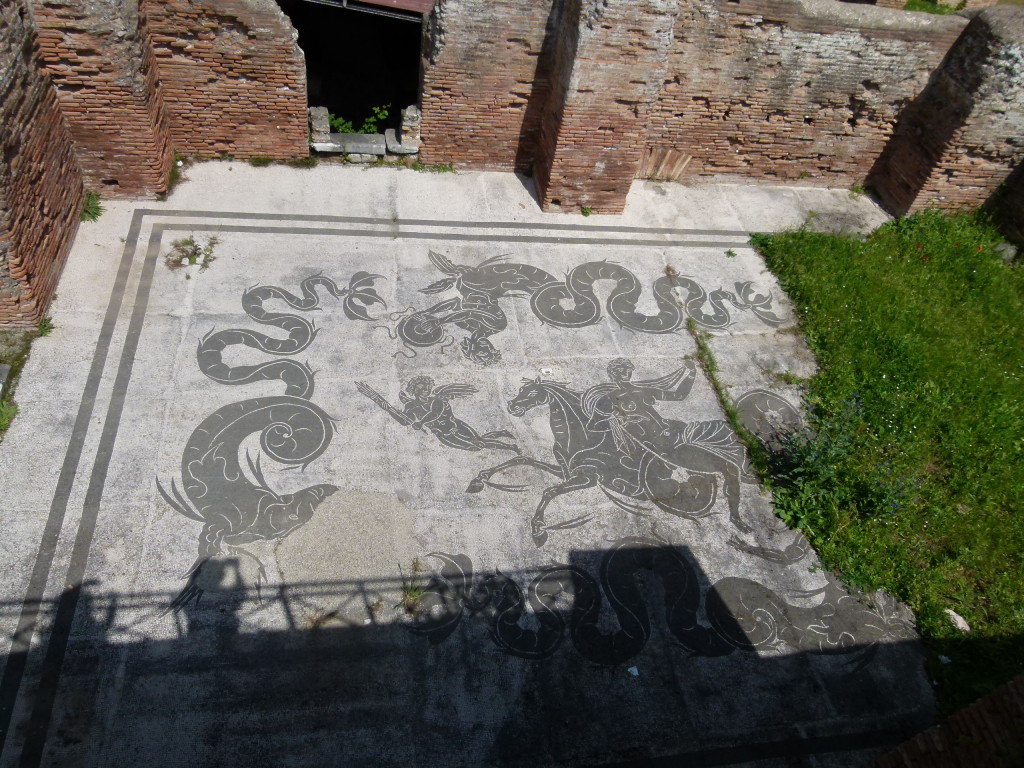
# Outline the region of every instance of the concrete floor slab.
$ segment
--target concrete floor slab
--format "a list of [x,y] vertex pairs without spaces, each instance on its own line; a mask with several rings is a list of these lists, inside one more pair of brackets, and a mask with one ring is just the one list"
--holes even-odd
[[[623,217],[542,214],[522,176],[323,166],[306,170],[217,162],[188,168],[188,180],[163,203],[110,203],[103,219],[81,229],[54,310],[55,333],[37,344],[22,377],[23,408],[0,450],[0,475],[10,511],[0,625],[13,638],[0,684],[0,720],[7,736],[0,765],[637,765],[646,759],[698,765],[857,765],[929,719],[933,703],[910,615],[890,600],[852,595],[820,568],[806,541],[775,518],[696,354],[701,336],[719,361],[719,378],[749,428],[771,440],[771,428],[799,420],[799,379],[814,369],[786,297],[747,242],[750,230],[795,225],[815,209],[867,223],[881,216],[866,200],[824,190],[636,183]],[[174,240],[217,241],[209,269],[168,267]]]

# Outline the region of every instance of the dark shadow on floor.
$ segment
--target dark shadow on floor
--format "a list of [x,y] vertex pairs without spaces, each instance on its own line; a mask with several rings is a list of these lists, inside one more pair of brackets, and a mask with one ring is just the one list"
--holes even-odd
[[[30,655],[3,764],[30,766],[269,766],[808,765],[859,766],[929,723],[934,711],[917,641],[882,637],[889,630],[865,627],[870,615],[884,625],[886,614],[829,593],[779,594],[749,579],[733,578],[710,583],[689,551],[629,538],[601,551],[573,552],[569,563],[521,573],[475,572],[470,558],[455,553],[429,559],[434,575],[415,585],[394,577],[348,582],[285,585],[255,593],[232,558],[210,562],[202,583],[218,585],[173,613],[166,612],[176,594],[110,594],[94,583],[80,591],[66,653],[55,673],[42,651]],[[373,595],[402,593],[415,595],[415,619]],[[6,604],[1,612],[16,615],[21,604]],[[49,693],[38,682],[56,681]],[[853,642],[871,636],[883,642]]]

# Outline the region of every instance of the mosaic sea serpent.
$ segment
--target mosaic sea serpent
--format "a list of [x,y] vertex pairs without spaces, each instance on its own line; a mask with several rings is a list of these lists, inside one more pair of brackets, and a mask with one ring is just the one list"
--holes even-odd
[[[789,593],[789,600],[768,587],[747,578],[728,577],[702,589],[699,570],[680,551],[654,539],[631,537],[618,540],[602,555],[598,579],[578,565],[554,565],[543,569],[529,584],[526,596],[516,581],[500,573],[476,575],[468,555],[433,553],[442,565],[418,602],[420,621],[416,629],[434,644],[445,642],[467,618],[482,620],[497,648],[511,655],[534,660],[553,655],[563,643],[566,629],[577,652],[593,663],[612,665],[624,662],[641,652],[652,635],[652,624],[647,602],[650,590],[641,590],[637,577],[648,571],[660,580],[664,597],[663,614],[669,630],[681,649],[694,656],[722,656],[733,652],[787,646],[807,652],[844,653],[870,648],[884,639],[913,637],[913,626],[880,606],[874,609],[830,580],[822,589]],[[614,615],[617,629],[600,617],[605,600]],[[529,605],[532,620],[523,623]]]
[[242,546],[255,542],[282,539],[310,520],[320,502],[338,490],[335,485],[315,484],[291,494],[277,494],[266,482],[258,455],[254,461],[246,452],[246,463],[252,479],[247,477],[239,460],[240,448],[249,437],[258,433],[261,452],[289,468],[304,468],[326,451],[336,430],[330,415],[309,400],[314,390],[314,374],[307,364],[285,359],[250,365],[230,366],[223,361],[221,352],[232,345],[241,345],[276,355],[293,355],[307,348],[318,333],[312,323],[299,315],[268,311],[262,304],[274,298],[303,313],[321,307],[317,288],[324,288],[332,297],[344,299],[343,310],[349,319],[370,320],[366,310],[371,304],[385,304],[372,286],[378,275],[357,271],[345,289],[318,273],[302,281],[301,297],[275,286],[256,286],[245,291],[241,304],[254,321],[286,330],[289,336],[283,340],[250,329],[230,329],[209,334],[201,340],[197,353],[199,370],[218,383],[237,385],[266,380],[279,380],[285,383],[284,395],[248,399],[224,406],[209,416],[194,430],[187,442],[181,460],[181,488],[172,480],[169,491],[157,480],[159,493],[177,512],[204,525],[199,537],[198,558],[184,575],[190,581],[170,606],[174,611],[201,597],[203,591],[196,581],[204,562],[226,553],[251,558],[258,566],[257,588],[267,577],[262,563]]
[[[503,298],[530,298],[531,311],[542,323],[561,328],[577,328],[596,324],[602,317],[602,304],[595,292],[595,284],[606,280],[614,283],[604,308],[618,324],[635,332],[658,334],[676,332],[690,316],[702,327],[715,329],[727,327],[731,321],[726,301],[739,309],[752,311],[762,322],[773,326],[783,322],[772,313],[772,296],[757,294],[749,281],[735,283],[736,293],[721,289],[708,292],[693,280],[669,270],[652,284],[652,295],[659,312],[653,316],[637,311],[643,288],[639,279],[627,268],[609,261],[587,262],[571,269],[563,281],[536,266],[506,261],[504,256],[491,257],[477,266],[456,265],[444,255],[430,251],[431,263],[448,276],[420,291],[431,295],[454,289],[460,294],[400,319],[396,335],[409,347],[426,347],[442,344],[451,337],[446,327],[453,325],[471,333],[460,344],[465,357],[485,366],[497,362],[502,357],[489,338],[505,330],[509,321],[497,301]],[[676,290],[684,292],[685,298],[677,298]]]

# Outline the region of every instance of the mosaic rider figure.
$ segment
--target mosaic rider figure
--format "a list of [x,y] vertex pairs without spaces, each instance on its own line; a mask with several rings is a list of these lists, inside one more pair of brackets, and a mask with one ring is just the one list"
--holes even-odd
[[725,421],[688,422],[664,418],[655,407],[656,402],[682,401],[689,395],[696,377],[696,365],[691,360],[672,373],[658,379],[633,382],[632,377],[635,367],[629,359],[619,358],[609,363],[608,370],[612,383],[596,385],[586,392],[582,400],[583,411],[589,418],[587,429],[596,432],[611,432],[616,446],[623,453],[623,466],[638,467],[644,453],[649,453],[671,464],[683,467],[689,465],[685,459],[687,446],[707,451],[724,459],[745,474],[746,457],[744,447]]
[[607,370],[612,383],[596,385],[586,392],[582,400],[583,411],[589,418],[587,429],[594,432],[611,432],[619,450],[631,456],[635,454],[637,445],[655,448],[671,437],[674,425],[681,424],[663,418],[655,408],[656,401],[682,401],[688,396],[694,382],[696,368],[692,361],[674,372],[655,380],[635,382],[631,380],[635,367],[629,359],[617,358],[610,363]]

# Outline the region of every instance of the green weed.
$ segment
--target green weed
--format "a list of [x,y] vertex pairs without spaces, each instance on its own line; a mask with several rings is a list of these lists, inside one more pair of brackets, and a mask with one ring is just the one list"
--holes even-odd
[[45,316],[37,323],[37,335],[41,337],[49,336],[55,328],[54,324],[51,317]]
[[743,426],[739,413],[733,404],[717,375],[719,369],[714,355],[708,343],[710,334],[700,329],[693,318],[687,318],[687,328],[697,346],[697,359],[709,381],[719,403],[726,415],[731,427],[747,447],[749,456],[754,467],[761,473],[766,465],[766,456],[764,447],[758,439]]
[[328,115],[329,124],[332,132],[352,134],[372,134],[379,133],[380,125],[388,119],[390,112],[391,104],[372,107],[370,116],[365,117],[360,127],[356,129],[353,121],[345,119],[332,113]]
[[409,167],[416,171],[434,173],[454,173],[455,171],[454,165],[450,163],[439,163],[431,165],[426,165],[417,159],[413,161]]
[[32,340],[36,335],[36,331],[16,329],[0,329],[0,363],[10,366],[6,382],[0,389],[0,437],[9,426],[11,421],[18,412],[18,408],[12,400],[21,371],[28,357]]
[[87,221],[96,222],[105,210],[97,193],[86,190],[80,217],[82,221]]
[[270,165],[274,162],[272,158],[265,156],[255,156],[248,159],[249,164],[254,167],[265,167]]
[[581,215],[585,217],[589,217],[593,213],[592,208],[585,206],[581,206]]
[[422,563],[417,557],[412,560],[410,576],[406,577],[399,563],[399,568],[402,584],[401,590],[402,598],[395,608],[403,608],[407,614],[414,616],[418,615],[420,601],[426,592],[426,584],[422,576]]
[[308,155],[308,156],[286,160],[286,165],[293,168],[307,169],[315,167],[318,165],[318,158],[314,155]]
[[966,8],[966,0],[962,0],[955,6],[943,4],[934,0],[907,0],[903,9],[907,11],[912,11],[943,15],[952,14],[957,12]]
[[[908,602],[917,613],[920,630],[933,654],[952,658],[952,663],[931,666],[944,710],[954,710],[1024,670],[1024,594],[1018,579],[1024,568],[1024,518],[1018,513],[1024,493],[1024,347],[1019,340],[1024,317],[1024,269],[1004,264],[995,248],[1002,238],[980,214],[947,215],[928,211],[884,225],[864,241],[802,230],[752,238],[795,305],[807,340],[817,357],[820,371],[808,383],[809,429],[792,437],[780,453],[769,458],[768,475],[779,516],[804,531],[826,564],[863,589],[883,587]],[[967,641],[943,614],[947,607],[965,617],[973,629]]]
[[[188,266],[200,265],[200,272],[206,271],[216,259],[214,251],[219,242],[218,238],[214,236],[208,237],[204,245],[193,236],[193,235],[173,241],[171,249],[164,257],[165,265],[170,269],[175,270]],[[186,273],[186,279],[191,279],[191,275]]]
[[186,168],[190,166],[192,162],[191,158],[180,154],[176,151],[173,152],[172,164],[168,174],[168,179],[165,193],[158,194],[158,199],[165,200],[171,193],[176,186],[185,178],[184,173]]
[[0,436],[9,428],[11,423],[18,412],[18,406],[13,402],[0,402]]

